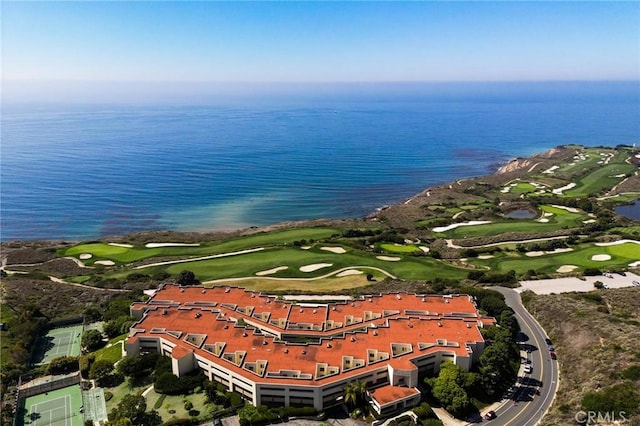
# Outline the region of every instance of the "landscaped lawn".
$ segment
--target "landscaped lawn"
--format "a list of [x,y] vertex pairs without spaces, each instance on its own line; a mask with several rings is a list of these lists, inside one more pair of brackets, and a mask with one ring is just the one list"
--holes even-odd
[[[202,418],[206,418],[211,412],[224,408],[207,402],[206,394],[202,391],[198,393],[187,395],[182,395],[176,396],[166,395],[162,403],[159,408],[154,408],[156,403],[161,396],[153,390],[146,395],[147,407],[147,411],[156,410],[164,422],[174,419],[191,418],[195,417]],[[184,407],[186,401],[192,402],[193,409],[200,413],[196,416],[191,416],[188,411]]]
[[110,362],[114,363],[122,358],[122,343],[119,343],[126,339],[127,333],[122,335],[114,338],[109,341],[108,346],[100,349],[95,352],[95,360],[97,361],[103,359],[107,360]]

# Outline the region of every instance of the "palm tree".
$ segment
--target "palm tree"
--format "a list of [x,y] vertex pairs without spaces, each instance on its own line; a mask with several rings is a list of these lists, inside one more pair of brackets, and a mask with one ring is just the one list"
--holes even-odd
[[367,383],[359,380],[352,382],[348,383],[345,387],[345,395],[344,399],[345,403],[357,407],[364,402],[366,393]]

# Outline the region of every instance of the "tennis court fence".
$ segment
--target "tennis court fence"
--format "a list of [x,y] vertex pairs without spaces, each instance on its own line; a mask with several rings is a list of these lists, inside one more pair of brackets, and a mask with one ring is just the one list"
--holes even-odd
[[55,390],[76,384],[79,384],[81,380],[80,372],[76,372],[64,375],[46,376],[40,377],[23,383],[23,376],[20,377],[18,387],[18,399],[23,399],[35,395]]

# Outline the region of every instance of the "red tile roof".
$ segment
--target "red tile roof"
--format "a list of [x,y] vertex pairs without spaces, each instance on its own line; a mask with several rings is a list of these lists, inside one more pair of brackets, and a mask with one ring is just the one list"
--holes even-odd
[[389,404],[418,395],[420,393],[416,388],[412,388],[387,385],[368,391],[369,395],[382,407]]
[[[185,350],[174,348],[172,357],[179,358],[192,351],[204,358],[212,360],[239,374],[246,375],[256,382],[270,382],[298,384],[314,384],[359,375],[365,371],[377,369],[390,364],[395,368],[411,370],[416,368],[411,359],[443,350],[464,357],[469,355],[465,343],[483,342],[478,326],[481,321],[474,304],[468,296],[420,296],[404,293],[368,297],[354,302],[314,306],[296,305],[250,291],[232,287],[217,287],[205,289],[198,287],[181,288],[168,284],[145,304],[135,303],[133,309],[149,309],[143,319],[134,325],[129,339],[132,343],[140,336],[160,336]],[[322,331],[288,330],[287,334],[321,337],[320,343],[296,344],[276,341],[274,337],[263,335],[259,331],[235,325],[238,319],[246,319],[257,325],[269,323],[255,318],[256,311],[270,313],[271,318],[284,316],[290,321],[306,321],[310,324],[322,325],[328,315],[358,315],[362,318],[369,305],[381,312],[387,310],[402,311],[374,321],[377,325],[372,327],[369,321],[358,324],[359,332],[341,333],[338,338]],[[271,377],[281,370],[295,370],[316,380],[303,383],[297,379]],[[267,361],[265,372],[261,377],[241,367],[260,360]],[[338,376],[318,377],[316,373],[318,363],[338,368]],[[187,343],[184,338],[188,335],[206,335],[200,347]],[[343,360],[344,356],[363,361],[363,366],[351,370]],[[384,362],[370,362],[369,353],[389,353]],[[225,343],[221,359],[212,353],[215,343]],[[237,365],[226,359],[244,353],[243,364]],[[411,350],[405,353],[398,352],[394,357],[394,348],[403,345]],[[238,312],[238,307],[253,309],[253,315]],[[443,317],[450,312],[468,312],[463,316]],[[413,313],[407,315],[407,311],[429,311],[424,315]]]

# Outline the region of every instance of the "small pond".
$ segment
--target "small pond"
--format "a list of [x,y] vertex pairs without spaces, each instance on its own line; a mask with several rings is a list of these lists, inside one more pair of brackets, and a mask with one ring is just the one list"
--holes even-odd
[[536,217],[537,213],[531,210],[525,209],[517,209],[519,210],[515,210],[511,211],[505,215],[507,218],[518,219],[532,219]]
[[635,200],[634,204],[628,205],[620,206],[615,209],[616,214],[618,214],[632,220],[640,220],[640,200]]

